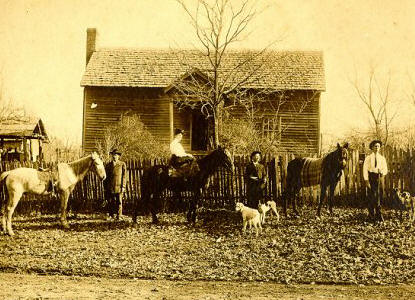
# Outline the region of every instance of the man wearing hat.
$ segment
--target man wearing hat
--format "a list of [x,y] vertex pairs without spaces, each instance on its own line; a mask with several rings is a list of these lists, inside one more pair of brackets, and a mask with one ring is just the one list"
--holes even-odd
[[385,157],[380,154],[379,151],[383,143],[379,140],[374,140],[370,143],[369,147],[373,152],[366,157],[363,166],[363,176],[367,187],[369,192],[368,206],[369,214],[369,219],[374,222],[382,222],[383,218],[381,212],[381,204],[380,202],[383,197],[384,181],[384,177],[388,172],[387,163]]
[[257,208],[262,201],[266,182],[266,171],[264,165],[260,164],[261,156],[261,152],[259,151],[252,152],[250,157],[251,161],[246,167],[245,173],[245,177],[247,186],[247,198],[248,206],[252,208]]
[[193,172],[197,171],[198,167],[194,157],[190,154],[186,153],[181,143],[183,136],[184,130],[176,128],[174,132],[174,136],[173,140],[170,144],[170,149],[172,156],[170,161],[171,165],[177,172],[173,172],[171,176],[177,177],[182,175],[187,176],[191,175]]
[[126,188],[126,179],[127,175],[125,162],[124,162],[119,159],[122,153],[116,149],[113,149],[110,153],[112,158],[105,168],[107,176],[104,182],[104,186],[106,197],[108,204],[107,204],[109,216],[112,218],[115,214],[118,220],[122,215],[122,210],[123,194]]

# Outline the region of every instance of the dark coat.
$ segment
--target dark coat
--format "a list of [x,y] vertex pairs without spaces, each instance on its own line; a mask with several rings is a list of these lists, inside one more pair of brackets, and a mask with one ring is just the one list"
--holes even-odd
[[[248,205],[253,208],[257,208],[258,204],[263,198],[263,193],[265,186],[265,181],[267,174],[264,165],[259,163],[255,166],[252,162],[246,166],[245,177],[247,185],[247,191]],[[253,179],[250,177],[257,177],[257,179]]]
[[126,186],[127,170],[125,162],[118,160],[116,164],[112,161],[107,164],[106,164],[105,168],[106,172],[106,178],[104,182],[104,187],[106,192],[109,193],[121,193],[122,190],[125,190]]

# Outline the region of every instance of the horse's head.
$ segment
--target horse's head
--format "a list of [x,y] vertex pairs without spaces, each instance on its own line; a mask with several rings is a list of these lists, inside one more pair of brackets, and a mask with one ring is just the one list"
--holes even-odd
[[231,172],[234,172],[234,164],[233,159],[230,153],[226,148],[220,146],[215,150],[219,164]]
[[105,167],[103,162],[99,156],[98,153],[92,151],[91,156],[93,162],[92,169],[94,172],[101,180],[105,180],[106,176],[106,174]]
[[336,154],[337,160],[340,168],[343,169],[345,168],[349,157],[348,149],[350,144],[346,143],[342,146],[338,143],[337,142],[337,147]]

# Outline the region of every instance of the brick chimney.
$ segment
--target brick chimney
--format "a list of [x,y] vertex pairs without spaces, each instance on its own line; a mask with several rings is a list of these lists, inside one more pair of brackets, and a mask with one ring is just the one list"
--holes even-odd
[[86,52],[86,65],[87,65],[92,55],[96,48],[96,35],[97,33],[96,28],[87,28],[87,33]]

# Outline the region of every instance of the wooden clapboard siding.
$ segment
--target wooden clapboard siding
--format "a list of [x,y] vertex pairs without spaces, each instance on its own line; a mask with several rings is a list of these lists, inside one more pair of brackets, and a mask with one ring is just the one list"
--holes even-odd
[[[128,111],[136,112],[150,132],[162,143],[168,144],[171,138],[170,133],[170,124],[169,105],[171,98],[160,88],[85,87],[83,147],[87,152],[94,149],[98,140],[103,137],[105,128],[119,121],[121,114]],[[285,94],[289,99],[280,109],[278,115],[281,119],[282,130],[281,150],[297,153],[319,153],[320,121],[319,109],[320,101],[320,94],[309,91],[290,91]],[[183,145],[187,151],[191,150],[191,129],[192,110],[188,108],[180,109],[174,104],[173,111],[173,127],[185,129]],[[268,118],[274,117],[276,112],[268,102],[257,104],[263,117]],[[245,113],[243,108],[237,106],[231,110],[231,114],[236,117],[243,117]],[[305,99],[313,99],[302,112],[298,114],[298,109]],[[270,101],[274,101],[278,95],[270,95]],[[96,103],[97,107],[92,110],[91,103]]]
[[[163,90],[158,88],[107,88],[101,87],[97,88],[89,87],[85,88],[84,118],[83,122],[84,126],[83,143],[84,150],[89,151],[94,149],[98,140],[102,138],[106,127],[114,124],[119,121],[122,113],[129,112],[137,113],[146,127],[156,138],[159,142],[168,144],[170,142],[169,107],[170,98],[164,94]],[[175,106],[174,113],[174,125],[189,131],[189,121],[185,111],[179,111]],[[190,143],[189,134],[184,136],[184,147],[189,146]],[[96,108],[91,108],[92,103],[98,104]]]
[[[320,123],[320,115],[319,111],[320,103],[320,93],[316,93],[312,91],[291,91],[285,94],[289,98],[279,110],[278,115],[281,119],[282,130],[281,143],[281,151],[291,152],[299,154],[312,153],[319,153]],[[262,117],[263,119],[275,117],[276,112],[269,102],[265,102],[256,106],[258,110],[257,115]],[[243,118],[246,114],[244,108],[240,107],[235,107],[230,110],[232,116],[239,118]],[[308,99],[309,101],[308,105],[299,113],[299,107]],[[267,100],[276,102],[278,95],[270,96]]]

